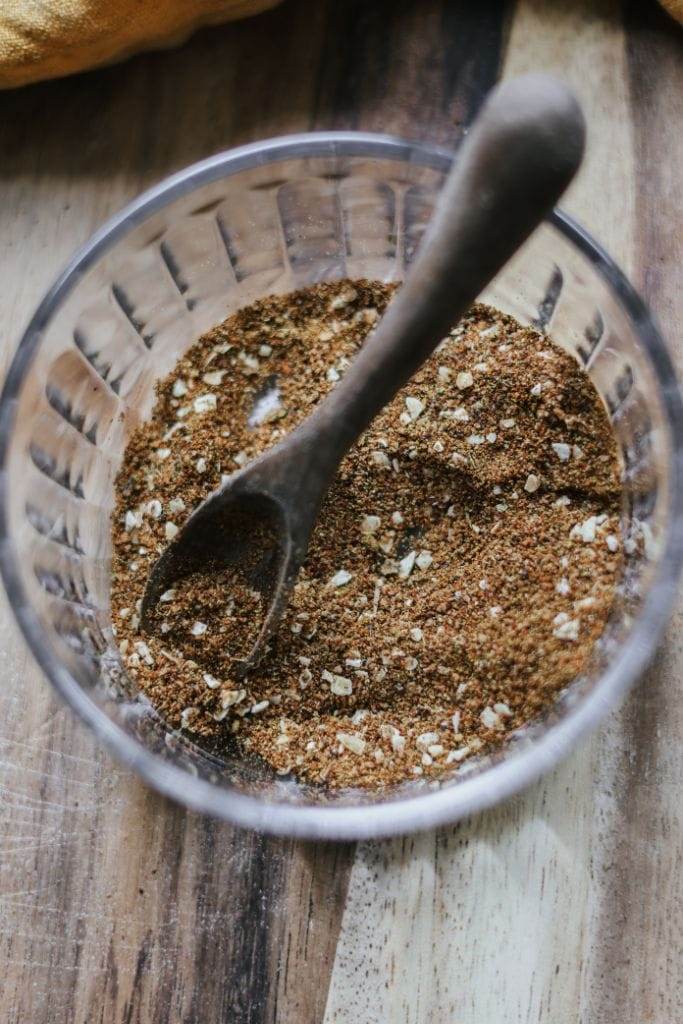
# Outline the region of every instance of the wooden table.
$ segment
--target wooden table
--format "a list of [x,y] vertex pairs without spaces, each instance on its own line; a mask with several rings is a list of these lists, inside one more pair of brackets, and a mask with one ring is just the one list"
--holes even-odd
[[[304,844],[258,837],[193,815],[155,796],[113,762],[54,697],[32,662],[3,603],[0,710],[0,1020],[9,1024],[482,1024],[618,1024],[672,1024],[683,1019],[683,820],[679,786],[683,771],[680,613],[652,671],[620,711],[558,770],[509,804],[463,825],[396,841],[342,846]],[[2,362],[8,363],[23,325],[45,288],[71,253],[108,216],[147,185],[198,158],[245,141],[308,128],[363,128],[452,143],[496,77],[534,68],[556,71],[572,82],[589,116],[589,159],[566,204],[614,255],[653,305],[681,365],[682,297],[683,34],[649,2],[519,0],[516,6],[482,0],[290,0],[282,8],[250,21],[203,33],[180,51],[149,55],[97,73],[0,96],[0,215]]]

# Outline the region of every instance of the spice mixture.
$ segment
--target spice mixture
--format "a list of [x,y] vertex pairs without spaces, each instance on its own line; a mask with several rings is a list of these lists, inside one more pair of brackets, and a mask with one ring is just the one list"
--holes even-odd
[[585,666],[608,616],[620,567],[619,467],[613,435],[600,399],[584,371],[545,336],[490,308],[477,304],[347,455],[323,506],[304,565],[271,650],[258,669],[240,679],[234,661],[246,654],[259,629],[265,598],[234,575],[193,576],[163,594],[151,633],[139,631],[139,604],[151,566],[193,508],[228,476],[293,429],[336,384],[392,296],[391,284],[344,280],[258,301],[202,336],[159,387],[154,416],[131,437],[116,484],[112,604],[117,640],[127,670],[170,724],[215,747],[230,736],[282,773],[329,786],[379,786],[452,771],[472,755],[502,743],[510,732],[537,716]]

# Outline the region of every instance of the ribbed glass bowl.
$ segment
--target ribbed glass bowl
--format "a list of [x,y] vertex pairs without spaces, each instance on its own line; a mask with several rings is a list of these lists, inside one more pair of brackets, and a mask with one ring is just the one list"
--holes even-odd
[[204,330],[261,296],[341,277],[401,280],[412,260],[453,155],[421,144],[356,133],[326,133],[276,139],[221,154],[175,175],[131,204],[93,237],[45,296],[19,346],[0,401],[0,566],[11,604],[34,656],[56,689],[113,753],[159,791],[195,809],[265,831],[318,838],[376,837],[454,820],[506,798],[556,763],[638,677],[655,650],[673,601],[683,546],[683,415],[670,359],[648,312],[620,271],[584,231],[559,211],[552,214],[481,298],[548,332],[586,368],[607,406],[624,464],[622,531],[627,554],[617,601],[589,671],[569,687],[544,719],[520,731],[502,750],[458,769],[440,784],[413,781],[391,791],[330,793],[308,787],[239,758],[224,761],[204,752],[161,720],[122,669],[111,627],[109,606],[110,526],[114,479],[129,433],[151,412],[155,384]]

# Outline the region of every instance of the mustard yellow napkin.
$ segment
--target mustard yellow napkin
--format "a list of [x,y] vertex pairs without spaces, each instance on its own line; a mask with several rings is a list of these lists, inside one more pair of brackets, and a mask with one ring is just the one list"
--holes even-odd
[[660,1],[667,11],[680,22],[683,23],[683,0],[660,0]]
[[[44,79],[58,77],[122,59],[140,50],[178,44],[200,27],[243,17],[275,6],[281,0],[0,0],[0,88],[11,88]],[[683,0],[660,0],[671,15],[683,23]]]
[[199,27],[243,17],[274,6],[281,0],[0,0],[0,88],[16,87],[39,80],[58,77],[122,59],[140,50],[174,45],[183,41]]

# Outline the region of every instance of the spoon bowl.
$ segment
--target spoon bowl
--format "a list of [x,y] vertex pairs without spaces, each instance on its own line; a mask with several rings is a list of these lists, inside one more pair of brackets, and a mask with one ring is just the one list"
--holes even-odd
[[[287,523],[287,510],[275,495],[259,488],[251,466],[235,474],[232,481],[198,507],[176,539],[165,549],[155,564],[148,580],[141,608],[141,626],[150,633],[155,629],[155,607],[163,594],[181,580],[198,572],[216,575],[227,569],[234,569],[247,586],[262,594],[267,608],[254,649],[262,650],[279,622],[290,588],[300,570],[303,554],[293,542],[293,534]],[[238,679],[254,664],[254,650],[244,659],[238,659],[233,672]]]

